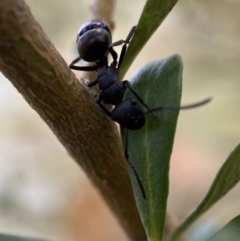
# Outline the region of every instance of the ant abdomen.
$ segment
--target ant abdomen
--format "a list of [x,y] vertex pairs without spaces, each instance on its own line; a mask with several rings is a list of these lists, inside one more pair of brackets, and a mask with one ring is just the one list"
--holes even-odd
[[145,118],[144,114],[142,110],[135,99],[131,98],[127,98],[120,103],[115,107],[111,113],[112,120],[116,121],[118,123],[122,126],[128,129],[133,130],[138,130],[142,128],[144,126],[145,122]]

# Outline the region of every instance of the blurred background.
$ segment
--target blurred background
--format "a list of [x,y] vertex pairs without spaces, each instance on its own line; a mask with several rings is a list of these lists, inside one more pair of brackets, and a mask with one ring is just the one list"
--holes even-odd
[[[240,97],[240,0],[185,0],[178,3],[136,59],[126,76],[128,80],[139,68],[152,61],[161,59],[176,53],[182,56],[184,64],[182,105],[198,101],[210,96],[215,97],[211,103],[201,108],[181,112],[179,120],[171,164],[169,209],[180,221],[195,208],[208,189],[216,173],[234,147],[240,142]],[[126,236],[98,193],[92,186],[81,169],[70,157],[47,126],[29,106],[8,80],[0,74],[0,228],[0,232],[5,233],[38,237],[45,237],[53,240],[88,241],[128,240]],[[90,1],[70,0],[26,0],[32,12],[67,63],[77,56],[75,41],[78,29],[83,23],[91,18]],[[238,214],[240,214],[240,184],[201,218],[187,234],[189,239],[197,241],[206,237]],[[113,37],[115,41],[126,37],[131,27],[137,23],[145,2],[141,0],[122,0],[117,2],[114,19],[116,26]]]

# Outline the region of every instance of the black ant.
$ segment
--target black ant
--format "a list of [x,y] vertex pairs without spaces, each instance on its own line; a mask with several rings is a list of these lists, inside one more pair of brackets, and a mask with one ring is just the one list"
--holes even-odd
[[[105,22],[101,20],[93,20],[85,23],[80,29],[77,36],[77,43],[79,55],[69,66],[71,69],[83,71],[97,71],[97,78],[91,82],[86,82],[87,87],[91,87],[97,84],[99,85],[100,93],[97,99],[97,102],[102,109],[111,119],[119,124],[126,129],[124,147],[125,158],[133,171],[142,193],[143,198],[146,199],[146,194],[139,176],[135,168],[129,160],[127,147],[128,141],[128,129],[133,130],[139,130],[145,125],[145,116],[151,113],[165,109],[170,110],[188,109],[197,107],[207,103],[211,100],[209,99],[191,105],[176,107],[168,106],[161,106],[151,109],[145,104],[143,99],[139,95],[131,86],[130,82],[126,80],[122,81],[119,80],[119,69],[121,65],[128,45],[134,33],[136,26],[132,27],[126,39],[111,43],[111,33],[109,28]],[[128,98],[123,100],[127,88],[129,89],[138,101],[148,109],[148,111],[144,113],[134,98]],[[95,62],[95,65],[91,66],[76,66],[75,64],[82,59],[88,62]],[[123,44],[119,60],[117,62],[118,56],[117,54],[112,47],[118,46]],[[113,104],[115,107],[111,112],[101,103],[102,101],[106,104]],[[113,61],[109,67],[107,57],[109,53],[111,54]]]

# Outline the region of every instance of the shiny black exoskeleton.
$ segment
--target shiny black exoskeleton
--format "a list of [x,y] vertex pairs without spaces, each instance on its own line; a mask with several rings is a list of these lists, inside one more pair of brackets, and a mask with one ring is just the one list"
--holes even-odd
[[[86,86],[90,87],[99,84],[100,94],[97,100],[98,103],[105,113],[115,121],[127,129],[136,130],[141,128],[145,122],[145,118],[141,109],[135,99],[129,99],[123,100],[127,87],[131,90],[137,100],[149,109],[140,96],[132,88],[130,82],[126,80],[122,81],[119,80],[119,69],[123,60],[127,47],[135,31],[135,27],[132,28],[127,37],[126,40],[120,40],[111,44],[111,33],[105,22],[100,20],[93,20],[85,23],[80,29],[77,36],[77,43],[79,55],[75,60],[73,60],[69,66],[71,69],[83,71],[97,71],[97,79],[91,82],[86,82]],[[138,174],[132,163],[128,160],[127,143],[127,132],[126,137],[124,151],[126,159],[133,171],[140,187],[143,197],[146,197],[144,189]],[[95,62],[95,66],[76,66],[75,64],[81,60],[82,59],[88,62]],[[113,48],[114,46],[118,46],[123,44],[122,49],[118,63],[118,56]],[[106,104],[111,104],[116,107],[111,112],[101,103],[102,101]],[[114,60],[109,67],[108,63],[108,59],[107,59],[109,52]]]
[[[86,86],[90,87],[99,84],[100,94],[97,100],[98,104],[109,117],[126,129],[124,148],[125,157],[128,163],[134,172],[144,198],[146,197],[143,186],[137,172],[132,164],[128,159],[127,143],[128,141],[128,129],[133,130],[139,130],[145,125],[145,115],[165,109],[171,109],[176,110],[193,108],[204,104],[210,101],[210,99],[191,105],[179,107],[158,107],[151,109],[145,104],[143,99],[139,95],[131,86],[130,82],[126,80],[122,81],[119,80],[119,69],[122,63],[128,45],[135,31],[135,27],[132,28],[127,37],[126,40],[120,40],[111,44],[111,33],[105,22],[100,20],[86,22],[80,29],[77,39],[78,51],[80,56],[74,60],[72,62],[69,66],[71,69],[83,71],[97,71],[97,78],[91,82],[86,82]],[[82,59],[88,62],[92,61],[96,64],[92,66],[76,66],[75,64]],[[123,99],[127,88],[131,91],[136,99],[132,98]],[[113,47],[123,44],[119,60],[118,63],[118,56]],[[102,101],[106,104],[111,104],[115,106],[111,112],[101,103]],[[113,61],[109,67],[107,57],[108,53],[110,53],[113,59]],[[138,104],[137,101],[148,109],[148,111],[144,113]]]
[[[129,37],[125,40],[120,40],[112,43],[112,39],[111,32],[107,24],[102,20],[92,20],[83,24],[79,30],[77,37],[77,47],[79,55],[75,60],[73,60],[69,67],[76,70],[89,71],[97,70],[98,68],[108,64],[107,57],[109,53],[110,53],[114,61],[117,61],[118,56],[112,47],[117,46],[124,44],[121,55],[119,61],[119,67],[121,63],[126,50],[127,45],[134,32],[135,28],[134,26],[129,33]],[[76,66],[74,65],[82,59],[87,62],[95,62],[97,66],[88,66],[84,67]]]
[[93,20],[87,22],[83,24],[79,30],[76,41],[79,54],[83,60],[87,61],[88,62],[94,62],[100,59],[107,57],[109,51],[109,47],[112,42],[112,39],[110,30],[108,26],[104,21],[98,20]]
[[[143,100],[134,89],[132,89],[130,82],[126,80],[122,81],[119,80],[119,69],[123,60],[128,44],[134,33],[135,27],[132,28],[127,37],[126,40],[120,40],[111,44],[111,34],[109,29],[105,22],[101,20],[93,20],[87,22],[81,27],[77,36],[77,41],[78,51],[80,56],[77,58],[69,65],[71,69],[86,71],[97,71],[97,79],[91,82],[86,82],[87,87],[91,87],[97,84],[99,85],[100,93],[97,101],[102,109],[115,121],[124,127],[133,130],[141,129],[145,122],[145,118],[141,109],[134,99],[123,100],[127,87],[131,90],[136,99],[141,103],[149,110],[151,109],[145,104]],[[81,59],[88,61],[95,61],[95,66],[78,66],[74,65]],[[119,62],[117,60],[118,57],[116,52],[114,51],[113,46],[116,46],[124,44],[120,55]],[[115,107],[111,113],[101,104],[102,100],[106,104],[113,104]],[[113,61],[109,67],[107,57],[108,52],[112,55]],[[135,115],[135,113],[141,113],[141,115]]]
[[[136,99],[141,103],[149,110],[151,109],[145,104],[143,100],[134,89],[132,89],[130,82],[126,80],[122,81],[119,80],[119,69],[121,65],[128,45],[135,31],[135,27],[132,28],[127,37],[126,40],[120,40],[111,44],[111,33],[105,22],[100,20],[93,20],[85,23],[80,29],[77,38],[78,51],[80,56],[74,60],[72,62],[69,66],[72,69],[86,71],[97,71],[97,79],[91,82],[86,82],[87,87],[91,87],[97,84],[99,85],[100,93],[97,101],[102,109],[115,121],[124,127],[133,130],[141,129],[145,122],[145,118],[141,109],[134,99],[123,100],[127,87],[131,90]],[[74,65],[81,59],[88,61],[95,61],[95,66],[78,66]],[[113,46],[116,46],[124,44],[120,55],[119,62],[117,61],[118,57],[117,53],[114,51]],[[113,104],[115,107],[111,113],[101,104],[102,100],[106,104]],[[113,61],[109,67],[106,53],[112,54]],[[138,108],[138,112],[142,112],[141,115],[135,116],[136,110]],[[88,37],[91,44],[87,41]],[[108,43],[108,49],[105,48]],[[103,44],[105,41],[106,45]]]

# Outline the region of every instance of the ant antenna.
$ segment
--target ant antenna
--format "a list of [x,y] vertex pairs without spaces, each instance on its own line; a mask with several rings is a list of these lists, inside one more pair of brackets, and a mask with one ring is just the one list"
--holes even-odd
[[127,162],[132,170],[135,176],[142,193],[143,198],[146,199],[146,196],[145,191],[140,178],[137,172],[137,171],[134,166],[129,160],[128,157],[129,159],[128,150],[127,152],[128,140],[128,130],[129,129],[125,128],[125,135],[124,150],[124,154],[127,161]]
[[193,104],[182,106],[159,106],[152,109],[144,113],[144,115],[147,115],[157,111],[166,110],[181,110],[194,108],[204,105],[208,103],[212,100],[211,96],[210,98],[208,98],[204,100]]

